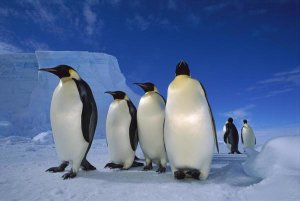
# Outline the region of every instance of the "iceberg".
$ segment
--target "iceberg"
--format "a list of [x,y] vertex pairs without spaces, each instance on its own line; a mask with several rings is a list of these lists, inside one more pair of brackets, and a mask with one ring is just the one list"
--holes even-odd
[[7,136],[11,135],[31,137],[43,131],[51,129],[49,113],[52,94],[59,80],[56,76],[50,75],[46,73],[38,72],[38,68],[53,67],[60,64],[66,64],[71,66],[78,71],[81,77],[90,85],[97,103],[98,111],[98,124],[95,137],[99,138],[103,138],[105,133],[105,124],[107,111],[112,98],[103,93],[108,90],[124,90],[136,105],[140,97],[127,86],[125,78],[119,67],[118,61],[114,56],[103,53],[97,53],[85,51],[38,51],[34,53],[24,53],[0,54],[0,92],[1,96],[0,103],[0,136]]

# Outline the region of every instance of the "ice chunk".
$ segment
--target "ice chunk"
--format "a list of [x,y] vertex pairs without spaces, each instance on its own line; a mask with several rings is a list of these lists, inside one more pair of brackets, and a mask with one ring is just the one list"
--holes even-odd
[[245,164],[244,163],[244,168],[247,174],[258,177],[262,178],[266,178],[272,175],[279,174],[286,174],[291,175],[295,174],[300,175],[300,136],[290,136],[288,137],[283,137],[275,138],[269,141],[263,146],[262,150],[259,154],[255,154],[247,160]]
[[53,144],[54,140],[53,142],[53,138],[52,131],[46,131],[48,132],[44,132],[40,133],[34,137],[33,136],[32,142],[35,144],[40,145],[44,145]]
[[57,77],[46,73],[39,73],[38,69],[44,67],[53,67],[60,64],[66,64],[75,68],[83,79],[89,84],[93,92],[98,108],[98,124],[95,137],[105,136],[105,124],[108,107],[113,98],[103,93],[108,90],[124,90],[136,105],[138,102],[139,96],[134,93],[126,84],[126,80],[119,67],[117,59],[113,56],[102,53],[93,53],[85,51],[39,51],[35,53],[0,54],[0,92],[1,96],[0,103],[0,129],[0,136],[4,136],[15,135],[32,137],[39,132],[51,129],[49,114],[51,100],[53,91],[59,81]]

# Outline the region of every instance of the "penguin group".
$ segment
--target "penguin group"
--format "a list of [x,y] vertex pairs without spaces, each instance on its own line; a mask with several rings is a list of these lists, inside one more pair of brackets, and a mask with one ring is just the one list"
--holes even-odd
[[[153,162],[157,167],[156,172],[161,173],[166,172],[168,161],[172,172],[176,179],[183,179],[187,177],[199,180],[205,180],[209,176],[210,168],[215,148],[219,152],[215,121],[205,88],[200,81],[192,78],[188,64],[182,60],[176,66],[174,81],[169,84],[166,101],[152,82],[134,83],[144,91],[137,108],[124,91],[106,91],[105,93],[112,96],[113,100],[109,107],[106,120],[106,138],[110,161],[106,164],[104,168],[127,170],[132,167],[144,166],[142,170],[147,171],[153,169]],[[60,80],[53,93],[50,109],[50,118],[56,151],[61,162],[59,166],[45,170],[51,172],[64,172],[67,166],[71,164],[71,170],[63,175],[63,179],[75,178],[80,168],[85,171],[95,170],[96,169],[86,158],[92,144],[97,124],[97,106],[91,89],[87,83],[83,80],[75,69],[67,65],[61,65],[51,68],[43,68],[38,70],[51,73],[57,76]],[[246,147],[253,147],[253,131],[246,121],[242,130],[242,140]],[[236,142],[229,132],[230,118],[226,127],[226,142],[231,143],[232,151],[238,151],[235,146]],[[145,164],[139,162],[135,153],[139,143],[145,159]]]
[[[237,129],[233,122],[233,118],[229,117],[223,128],[223,132],[224,142],[227,146],[227,147],[230,151],[229,154],[240,154],[242,153],[238,150],[239,138]],[[249,122],[245,119],[244,118],[243,123],[244,123],[241,129],[241,137],[242,143],[244,146],[245,153],[247,149],[253,149],[256,143],[256,139],[252,128],[248,123]]]

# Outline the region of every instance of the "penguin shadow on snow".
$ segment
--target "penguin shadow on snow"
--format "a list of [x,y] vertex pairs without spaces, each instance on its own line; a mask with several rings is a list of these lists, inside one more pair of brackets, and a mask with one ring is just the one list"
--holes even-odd
[[108,182],[123,183],[170,183],[175,181],[171,173],[171,171],[169,167],[167,167],[167,169],[166,173],[159,174],[155,171],[157,167],[155,165],[152,170],[147,171],[143,171],[143,167],[139,167],[131,168],[128,170],[121,170],[117,169],[113,170],[107,169],[102,168],[95,171],[84,172],[84,173],[80,172],[79,177],[90,179],[100,180]]
[[221,167],[212,167],[208,179],[204,181],[195,180],[191,178],[187,178],[183,180],[176,180],[173,175],[169,166],[168,165],[166,173],[160,174],[155,173],[155,165],[153,170],[147,171],[143,171],[142,167],[131,168],[128,170],[109,170],[102,168],[95,171],[82,172],[81,170],[79,173],[79,177],[82,178],[98,180],[109,182],[122,183],[176,183],[191,184],[195,183],[200,184],[227,184],[233,186],[241,186],[245,187],[259,183],[262,179],[254,177],[249,176],[245,173],[241,164],[237,162],[236,163],[228,164]]

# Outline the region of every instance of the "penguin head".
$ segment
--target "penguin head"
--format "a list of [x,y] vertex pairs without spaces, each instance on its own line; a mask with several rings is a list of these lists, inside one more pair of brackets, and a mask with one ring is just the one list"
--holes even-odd
[[190,75],[190,71],[187,63],[183,60],[182,60],[177,64],[176,69],[176,73],[175,71],[176,76],[183,75],[191,76]]
[[127,95],[122,91],[108,91],[104,92],[107,93],[113,96],[114,100],[122,100],[126,99],[127,100],[129,99]]
[[53,68],[43,68],[38,70],[40,71],[44,71],[52,73],[59,77],[61,79],[75,79],[79,80],[80,78],[80,77],[76,70],[71,67],[72,66],[64,65],[59,65]]
[[231,117],[229,117],[227,121],[230,123],[233,123],[233,118]]
[[245,118],[243,121],[244,124],[247,124],[247,120]]
[[158,92],[157,88],[156,87],[153,83],[149,82],[145,82],[147,83],[133,83],[139,86],[143,89],[145,93],[155,91],[153,92]]

